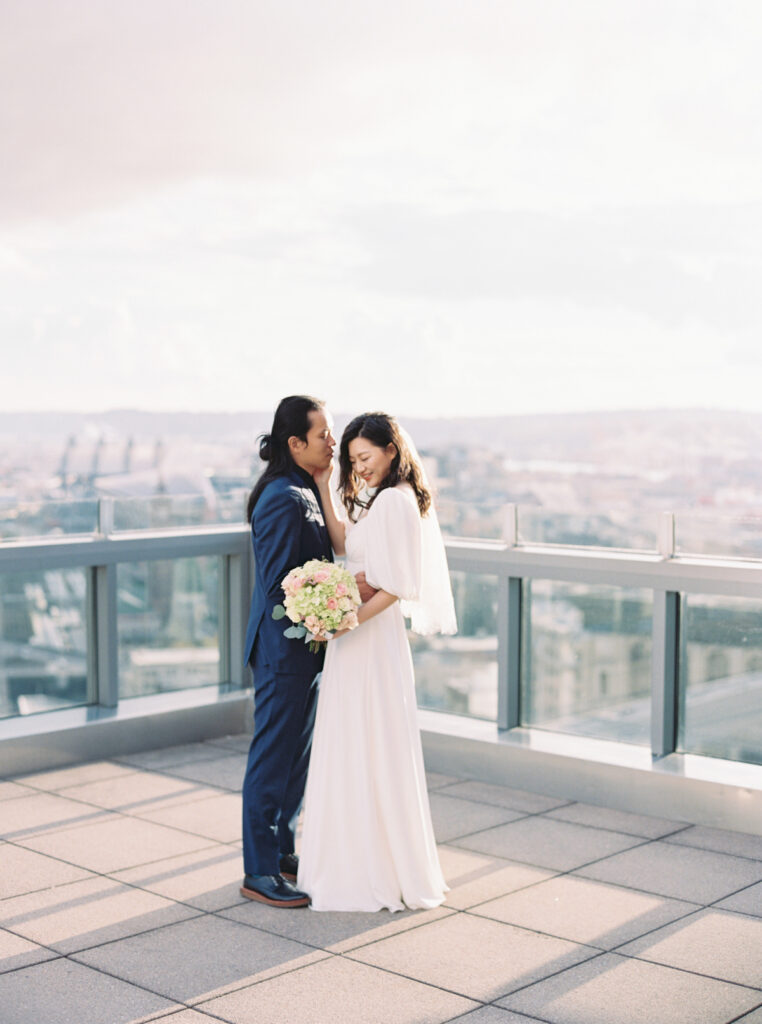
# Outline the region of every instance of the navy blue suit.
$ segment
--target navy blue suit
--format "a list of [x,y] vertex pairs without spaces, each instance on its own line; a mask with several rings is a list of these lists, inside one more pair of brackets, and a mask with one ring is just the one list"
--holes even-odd
[[287,619],[275,621],[271,610],[285,598],[280,584],[290,570],[313,558],[333,558],[317,487],[309,474],[295,466],[292,471],[267,483],[255,507],[251,525],[255,564],[255,583],[245,643],[245,655],[254,672],[255,702],[255,727],[243,788],[243,834],[244,866],[246,875],[278,875],[280,857],[294,851],[294,833],[303,798],[316,710],[318,679],[324,657],[323,649],[314,654],[303,641],[284,638],[283,632],[290,624]]

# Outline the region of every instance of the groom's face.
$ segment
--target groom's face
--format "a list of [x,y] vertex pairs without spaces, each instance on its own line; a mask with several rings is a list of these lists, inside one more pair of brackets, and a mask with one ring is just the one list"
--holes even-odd
[[325,409],[308,413],[311,426],[306,435],[306,440],[295,459],[301,467],[311,474],[327,469],[331,462],[336,441],[332,434],[333,422],[332,417]]

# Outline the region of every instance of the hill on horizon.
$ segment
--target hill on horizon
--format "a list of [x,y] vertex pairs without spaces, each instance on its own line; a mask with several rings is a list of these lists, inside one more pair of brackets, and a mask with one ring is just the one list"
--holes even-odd
[[[421,450],[462,447],[489,450],[517,459],[549,459],[562,462],[613,461],[620,457],[643,463],[657,463],[666,457],[674,464],[683,454],[720,461],[757,460],[762,440],[762,413],[697,409],[665,409],[464,417],[405,417],[403,421]],[[0,412],[0,438],[35,440],[64,443],[72,435],[95,443],[99,438],[116,441],[133,437],[135,441],[184,439],[194,442],[250,444],[253,451],[257,436],[270,429],[271,411],[229,412],[167,412],[120,409],[97,413],[51,412]],[[335,432],[338,438],[352,414],[335,412]]]

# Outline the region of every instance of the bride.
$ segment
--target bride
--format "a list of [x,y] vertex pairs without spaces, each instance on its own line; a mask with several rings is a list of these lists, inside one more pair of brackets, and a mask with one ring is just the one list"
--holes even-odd
[[417,453],[394,419],[380,412],[355,417],[343,433],[340,448],[340,494],[348,515],[339,519],[329,487],[332,466],[316,476],[333,548],[352,573],[363,572],[376,593],[358,610],[359,628],[337,634],[328,644],[320,691],[306,793],[297,885],[310,895],[313,910],[369,911],[435,907],[443,901],[447,888],[439,865],[431,821],[416,710],[413,668],[403,616],[410,615],[412,629],[418,633],[455,632],[456,624],[445,554],[431,497]]

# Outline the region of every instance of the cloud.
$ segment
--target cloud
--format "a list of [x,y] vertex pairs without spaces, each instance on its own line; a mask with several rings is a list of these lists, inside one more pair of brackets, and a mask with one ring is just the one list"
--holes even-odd
[[14,346],[4,407],[269,408],[285,390],[317,390],[340,409],[382,405],[404,413],[696,404],[760,404],[748,370],[761,323],[756,294],[761,260],[759,8],[747,1],[612,4],[607,0],[414,0],[305,2],[301,0],[135,0],[129,5],[86,0],[5,0],[0,9],[0,226],[5,295],[0,306],[0,333]]
[[666,325],[697,321],[716,327],[746,329],[762,327],[762,312],[757,301],[762,251],[748,251],[748,239],[762,232],[762,204],[738,206],[646,207],[589,211],[586,215],[562,215],[531,211],[478,210],[434,215],[416,208],[388,206],[356,213],[351,222],[369,259],[356,273],[364,287],[399,294],[426,296],[438,300],[552,298],[579,306],[622,308]]
[[531,196],[548,205],[651,193],[651,199],[724,191],[734,171],[736,195],[755,191],[759,177],[762,89],[757,72],[761,14],[752,0],[718,4],[688,0],[617,5],[605,0],[473,0],[467,7],[455,0],[324,0],[313,4],[298,0],[134,0],[126,5],[84,0],[5,0],[0,9],[0,220],[69,216],[198,178],[229,176],[265,180],[306,179],[319,168],[332,172],[359,159],[367,188],[381,187],[388,172],[404,190],[417,193],[426,178],[429,188]]

